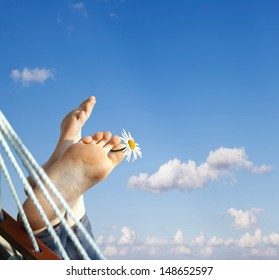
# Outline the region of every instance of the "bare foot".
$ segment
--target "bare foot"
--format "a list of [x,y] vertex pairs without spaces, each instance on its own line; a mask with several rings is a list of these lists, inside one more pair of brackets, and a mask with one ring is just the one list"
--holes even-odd
[[[51,156],[46,163],[42,165],[43,169],[46,171],[52,167],[65,151],[69,147],[73,144],[78,142],[81,137],[81,130],[83,126],[90,116],[94,107],[96,100],[94,96],[91,96],[81,103],[78,107],[67,114],[62,121],[60,127],[60,136],[58,142],[54,151]],[[69,205],[78,218],[81,219],[85,213],[85,209],[83,195],[70,202]],[[29,175],[28,181],[34,190],[36,186],[32,178]],[[68,221],[70,226],[74,225],[74,222],[69,216]]]
[[90,116],[96,101],[95,97],[91,96],[83,102],[75,109],[67,114],[64,118],[61,123],[60,130],[60,137],[55,149],[52,155],[48,161],[42,166],[46,170],[52,166],[59,158],[69,146],[79,141],[81,137],[81,130],[83,126]]
[[[84,137],[81,142],[75,144],[69,147],[58,162],[52,167],[56,169],[54,174],[58,173],[57,168],[59,172],[64,174],[63,178],[67,181],[66,188],[64,186],[60,187],[59,186],[61,174],[59,174],[59,179],[57,182],[58,188],[61,194],[69,201],[82,194],[96,184],[106,178],[113,169],[123,160],[124,156],[123,152],[115,153],[110,153],[110,150],[115,148],[117,149],[123,147],[120,137],[116,135],[112,137],[110,132],[97,132],[92,137],[88,136]],[[54,182],[56,182],[55,177],[50,169],[50,174]],[[72,170],[70,174],[68,170]]]
[[[123,152],[110,153],[110,150],[122,148],[121,140],[119,136],[113,136],[111,139],[111,133],[107,132],[103,133],[99,132],[94,134],[91,138],[90,136],[85,137],[79,142],[70,146],[65,152],[47,172],[48,175],[66,201],[70,203],[76,200],[82,196],[84,192],[91,188],[99,182],[107,177],[114,168],[123,160],[124,156]],[[31,225],[34,230],[44,227],[44,225],[31,200],[27,199],[24,204],[24,208]],[[48,217],[51,221],[56,219],[55,215],[39,189],[35,187],[35,193],[40,203],[43,207]]]

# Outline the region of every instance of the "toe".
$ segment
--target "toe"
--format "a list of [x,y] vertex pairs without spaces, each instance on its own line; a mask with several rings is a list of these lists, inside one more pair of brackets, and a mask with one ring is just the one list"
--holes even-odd
[[93,142],[93,138],[90,136],[86,136],[82,138],[81,141],[86,144],[89,144]]
[[105,149],[107,153],[114,147],[120,144],[121,142],[121,140],[119,136],[115,135],[114,135],[109,142],[108,141],[104,147],[104,149]]
[[77,109],[82,110],[83,110],[85,105],[88,103],[90,103],[95,104],[96,102],[96,100],[94,96],[91,96],[85,100],[79,105]]
[[96,132],[92,137],[92,139],[95,144],[102,140],[103,138],[103,132]]
[[86,114],[88,116],[90,115],[93,109],[95,104],[96,104],[96,100],[95,97],[91,96],[93,97],[88,98],[83,107]]
[[[123,151],[118,151],[120,152],[113,152],[109,153],[108,157],[109,157],[114,166],[116,166],[123,161],[124,157],[124,155]],[[114,150],[122,149],[126,146],[124,144],[120,144],[113,147]]]
[[110,139],[112,134],[110,133],[112,132],[107,131],[103,133],[103,137],[98,143],[98,145],[105,146],[106,144]]
[[94,107],[94,106],[96,102],[95,97],[92,96],[83,102],[76,110],[78,112],[77,114],[77,118],[79,122],[83,125],[87,120],[90,116]]

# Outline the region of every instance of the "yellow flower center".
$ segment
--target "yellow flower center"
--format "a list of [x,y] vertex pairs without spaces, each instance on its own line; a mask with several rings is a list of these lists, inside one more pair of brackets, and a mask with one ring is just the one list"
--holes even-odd
[[136,146],[134,141],[130,139],[129,141],[128,139],[128,143],[131,149],[133,150]]

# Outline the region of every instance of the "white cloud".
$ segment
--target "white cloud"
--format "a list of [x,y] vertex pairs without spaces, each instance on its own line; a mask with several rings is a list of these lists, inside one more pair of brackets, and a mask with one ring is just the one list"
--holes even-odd
[[133,244],[136,238],[136,236],[135,231],[132,230],[127,227],[123,227],[121,231],[122,233],[122,235],[119,241],[119,244],[124,245]]
[[150,175],[146,173],[141,173],[135,176],[130,177],[128,184],[128,188],[133,189],[140,189],[151,192],[156,193],[173,189],[180,189],[184,190],[205,187],[209,182],[221,179],[223,177],[228,176],[232,176],[232,171],[236,169],[245,169],[253,173],[261,173],[271,171],[271,166],[263,165],[259,167],[255,167],[253,163],[249,160],[244,148],[224,148],[222,147],[214,151],[210,151],[206,161],[199,165],[194,161],[190,160],[184,163],[175,158],[160,166],[158,171],[154,174]]
[[126,256],[130,253],[129,248],[125,247],[121,248],[120,248],[119,252],[119,256]]
[[172,254],[176,256],[181,255],[190,255],[192,252],[190,248],[186,245],[186,241],[183,234],[181,230],[177,230],[177,231],[174,236],[173,239],[169,239],[150,237],[147,238],[144,245],[145,246],[149,256],[162,256],[168,254]]
[[111,244],[116,243],[117,240],[114,236],[110,235],[107,241],[107,243]]
[[263,240],[265,244],[276,246],[279,246],[279,235],[278,233],[274,233],[274,232],[270,234],[269,235],[264,237]]
[[268,165],[263,165],[259,167],[253,167],[251,170],[253,173],[260,174],[264,173],[269,172],[272,170],[272,167]]
[[234,240],[231,238],[229,239],[225,241],[224,242],[225,247],[226,246],[230,246],[234,244]]
[[104,249],[103,254],[108,257],[116,256],[118,253],[118,251],[116,247],[114,246],[109,245]]
[[96,241],[97,246],[98,245],[100,245],[104,244],[104,237],[103,236],[99,236]]
[[175,235],[174,238],[174,243],[177,244],[183,244],[185,241],[184,236],[182,232],[183,231],[178,230]]
[[212,255],[213,253],[213,248],[209,246],[207,246],[205,247],[200,250],[200,254],[204,257],[208,257]]
[[201,247],[205,244],[206,240],[205,235],[202,233],[200,233],[200,235],[193,239],[191,243],[193,245],[199,246]]
[[160,238],[151,237],[147,237],[145,243],[145,244],[155,246],[159,246],[166,245],[170,242],[166,239]]
[[262,231],[259,229],[257,229],[254,235],[252,235],[248,233],[244,234],[237,243],[239,247],[246,248],[251,248],[255,247],[261,243],[262,239]]
[[86,8],[84,3],[82,2],[78,2],[80,3],[74,3],[70,4],[70,7],[74,10],[78,12],[82,17],[87,18],[88,16]]
[[207,163],[211,166],[214,167],[219,170],[222,169],[227,170],[225,169],[236,168],[243,168],[250,169],[253,167],[253,163],[250,161],[248,161],[248,157],[244,149],[245,148],[224,148],[222,147],[217,150],[213,151],[210,151],[209,155],[207,159]]
[[[239,239],[224,239],[218,236],[214,236],[208,239],[206,237],[204,233],[201,233],[191,240],[187,241],[184,236],[183,232],[181,230],[177,230],[173,237],[166,239],[168,238],[149,237],[144,240],[136,239],[136,232],[124,226],[121,231],[120,238],[111,235],[107,239],[102,236],[97,238],[97,243],[100,247],[106,257],[114,259],[172,259],[180,258],[178,259],[209,258],[217,258],[222,259],[222,256],[226,259],[230,257],[237,258],[236,252],[240,259],[253,257],[254,258],[278,258],[279,234],[274,232],[264,236],[260,229],[255,230],[254,234],[246,233],[242,235]],[[123,240],[120,242],[115,242],[118,240]]]
[[235,218],[233,226],[238,229],[250,228],[251,227],[256,225],[257,221],[255,214],[256,213],[261,211],[261,209],[253,208],[249,211],[237,210],[234,208],[230,208],[229,210],[228,208],[228,213]]
[[185,245],[177,245],[179,246],[175,246],[170,250],[176,255],[190,255],[191,253],[191,249],[189,248]]
[[211,247],[216,246],[220,246],[224,244],[224,240],[222,238],[215,236],[213,237],[207,241],[207,244]]
[[15,82],[19,82],[23,84],[21,85],[27,86],[31,83],[40,83],[42,84],[49,79],[54,79],[54,71],[50,69],[40,68],[28,69],[30,68],[25,67],[21,72],[17,69],[12,70],[10,76]]

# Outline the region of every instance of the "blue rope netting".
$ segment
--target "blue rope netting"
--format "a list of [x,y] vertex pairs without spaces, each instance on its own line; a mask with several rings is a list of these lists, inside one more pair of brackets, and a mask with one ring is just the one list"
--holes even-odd
[[[23,165],[35,181],[36,185],[40,188],[46,199],[50,204],[54,212],[60,220],[71,239],[83,258],[84,259],[88,260],[89,258],[87,253],[80,243],[73,230],[68,224],[64,216],[60,211],[47,190],[46,185],[51,191],[55,197],[65,210],[68,216],[72,218],[75,224],[84,235],[85,238],[95,251],[100,260],[105,258],[97,246],[93,239],[79,220],[75,215],[65,200],[57,190],[42,168],[39,165],[17,135],[1,111],[0,112],[0,141],[2,146],[23,184],[26,191],[36,207],[49,232],[53,238],[64,259],[69,259],[69,258],[59,239],[36,197],[31,187],[27,181],[21,169],[17,163],[4,137],[5,136],[21,160]],[[25,227],[29,235],[35,250],[36,246],[32,240],[34,236],[25,214],[20,203],[18,204],[16,192],[5,165],[4,161],[1,156],[1,169],[17,203],[18,209]],[[1,203],[0,205],[0,214],[1,212]],[[0,204],[1,202],[1,195],[0,197]]]

